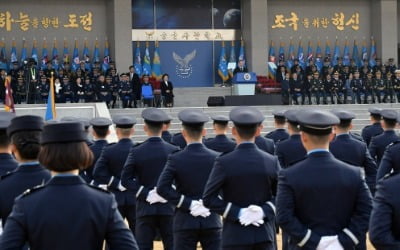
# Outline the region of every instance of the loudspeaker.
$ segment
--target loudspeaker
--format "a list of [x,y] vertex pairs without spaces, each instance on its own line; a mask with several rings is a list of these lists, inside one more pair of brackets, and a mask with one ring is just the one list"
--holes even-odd
[[225,98],[222,96],[209,96],[207,101],[207,105],[210,107],[219,106],[224,106],[225,104]]

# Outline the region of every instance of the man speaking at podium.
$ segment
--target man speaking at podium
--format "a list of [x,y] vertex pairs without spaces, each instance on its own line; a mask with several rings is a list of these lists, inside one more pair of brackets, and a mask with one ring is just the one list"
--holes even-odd
[[239,60],[238,63],[237,67],[234,69],[233,74],[234,75],[236,75],[238,73],[247,73],[248,71],[247,67],[245,65],[245,61],[243,60]]

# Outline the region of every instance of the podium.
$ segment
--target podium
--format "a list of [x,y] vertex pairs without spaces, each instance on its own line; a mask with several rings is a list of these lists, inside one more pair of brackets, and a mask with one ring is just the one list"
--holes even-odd
[[256,73],[252,72],[248,72],[250,73],[238,73],[234,76],[233,80],[233,84],[234,92],[233,90],[234,95],[254,95],[255,93],[255,86],[257,82],[257,78]]

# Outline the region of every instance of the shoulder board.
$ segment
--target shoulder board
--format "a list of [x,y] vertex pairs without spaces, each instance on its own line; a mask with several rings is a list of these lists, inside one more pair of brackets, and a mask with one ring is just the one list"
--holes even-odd
[[41,185],[39,185],[34,187],[30,189],[28,189],[22,193],[23,194],[19,197],[24,197],[33,193],[39,190],[40,190],[46,186],[43,184]]
[[87,184],[88,186],[99,191],[101,191],[105,193],[110,193],[110,191],[104,189],[97,186],[91,184]]
[[386,147],[388,148],[399,143],[400,143],[400,140],[398,140],[396,141],[391,143]]
[[394,171],[394,172],[389,173],[384,176],[383,179],[387,179],[400,173],[398,171]]
[[13,171],[9,171],[11,172],[8,172],[5,174],[1,176],[0,175],[0,180],[2,180],[10,176],[15,172]]

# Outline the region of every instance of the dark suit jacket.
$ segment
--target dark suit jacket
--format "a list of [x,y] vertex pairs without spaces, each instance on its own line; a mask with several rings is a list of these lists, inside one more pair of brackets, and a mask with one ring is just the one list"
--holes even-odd
[[[273,204],[273,198],[275,195],[277,180],[277,175],[280,167],[277,158],[260,150],[254,143],[241,143],[234,151],[224,154],[217,158],[204,191],[203,200],[205,206],[211,209],[211,211],[221,214],[224,218],[222,241],[224,247],[242,245],[248,245],[266,242],[273,242],[275,239],[275,208]],[[238,217],[240,209],[248,207],[250,205],[257,205],[262,207],[265,215],[263,224],[258,227],[252,225],[245,227],[240,224]],[[220,197],[222,193],[222,200]]]
[[146,200],[148,194],[157,184],[158,179],[165,166],[169,154],[178,150],[178,148],[157,137],[151,137],[141,144],[138,144],[131,148],[126,162],[122,172],[122,185],[136,194],[137,201],[136,204],[136,213],[137,217],[153,215],[173,215],[173,208],[167,203],[159,203],[150,205]]
[[378,183],[373,204],[373,209],[371,215],[369,227],[369,235],[372,243],[376,249],[385,250],[391,250],[400,249],[400,197],[398,194],[400,187],[400,176],[398,173],[394,173],[378,182]]
[[214,138],[211,138],[207,140],[204,141],[204,145],[208,148],[218,152],[223,152],[223,153],[232,151],[234,150],[236,146],[236,142],[229,138],[225,135],[218,135]]
[[11,211],[14,203],[14,199],[21,194],[26,190],[45,183],[50,179],[50,172],[48,171],[38,164],[32,165],[20,165],[16,170],[5,175],[0,178],[0,216],[2,220],[3,226],[6,222],[7,218]]
[[18,163],[11,154],[1,153],[0,154],[0,176],[2,176],[8,173],[9,172],[13,171],[18,167]]
[[360,167],[364,170],[367,184],[372,193],[376,192],[375,191],[375,186],[376,180],[377,166],[374,160],[371,156],[367,147],[365,143],[353,138],[348,134],[344,134],[342,135],[336,136],[334,140],[330,143],[330,152],[338,159],[351,165]]
[[[368,225],[369,217],[372,206],[371,195],[359,169],[334,158],[332,154],[328,152],[314,152],[305,159],[289,168],[282,170],[279,175],[277,202],[277,221],[279,225],[289,236],[289,249],[317,249],[316,248],[320,240],[321,236],[338,235],[340,243],[346,250],[354,249],[355,243],[343,229],[348,229],[350,233],[359,240],[363,239],[368,229]],[[297,246],[303,239],[305,241],[303,248]],[[308,230],[311,230],[309,239],[306,236]]]
[[0,249],[21,249],[28,240],[31,250],[54,249],[64,250],[77,249],[86,249],[101,250],[104,238],[111,249],[137,250],[138,246],[130,231],[125,224],[117,209],[117,205],[113,195],[107,192],[88,185],[78,176],[64,176],[60,177],[54,177],[44,186],[33,189],[20,196],[17,200],[1,239]]
[[121,176],[122,170],[128,156],[130,149],[134,145],[131,139],[121,139],[118,143],[105,147],[98,160],[97,161],[93,171],[93,177],[97,185],[98,184],[104,184],[108,185],[108,190],[114,193],[117,202],[119,206],[128,205],[135,205],[135,195],[132,191],[126,190],[128,191],[121,192],[118,188],[121,181]]
[[238,67],[236,67],[233,72],[233,76],[234,75],[238,73],[244,73],[248,72],[248,71],[247,67],[243,67],[242,69]]
[[141,84],[140,79],[138,75],[139,74],[134,73],[132,78],[129,72],[129,80],[131,84],[133,90],[134,99],[135,97],[138,101],[141,97]]
[[[199,216],[194,218],[190,213],[190,207],[192,200],[201,200],[207,180],[214,164],[215,158],[220,154],[207,148],[203,145],[197,142],[196,144],[190,144],[183,150],[169,156],[168,161],[158,181],[157,189],[160,195],[168,200],[172,204],[177,207],[174,219],[174,231],[199,229],[222,228],[222,223],[220,217],[215,212],[206,218]],[[176,189],[171,187],[175,183]]]
[[[168,81],[168,87],[163,80],[162,82],[161,80],[161,85],[160,83],[161,89],[161,95],[164,96],[168,96],[168,95],[172,96],[173,94],[173,86],[172,82]],[[171,92],[167,93],[167,91],[168,90]]]

